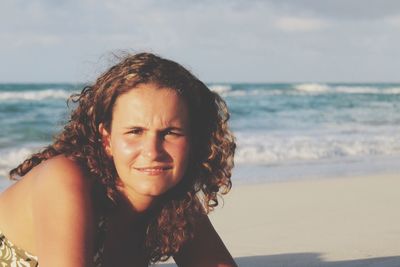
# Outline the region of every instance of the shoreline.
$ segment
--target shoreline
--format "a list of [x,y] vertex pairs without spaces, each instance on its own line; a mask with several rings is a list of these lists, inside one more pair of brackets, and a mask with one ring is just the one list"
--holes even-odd
[[321,160],[298,162],[288,162],[274,165],[252,164],[237,164],[234,169],[232,179],[234,186],[238,186],[250,184],[260,184],[291,181],[325,180],[326,179],[346,178],[390,175],[400,173],[400,155],[381,155],[372,157],[354,157],[346,161],[340,160]]

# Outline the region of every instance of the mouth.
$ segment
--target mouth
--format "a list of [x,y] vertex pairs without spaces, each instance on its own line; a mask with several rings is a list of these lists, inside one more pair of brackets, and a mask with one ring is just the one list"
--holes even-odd
[[154,167],[141,167],[133,168],[136,170],[144,174],[151,175],[158,175],[164,173],[168,171],[173,168],[170,166],[156,166]]

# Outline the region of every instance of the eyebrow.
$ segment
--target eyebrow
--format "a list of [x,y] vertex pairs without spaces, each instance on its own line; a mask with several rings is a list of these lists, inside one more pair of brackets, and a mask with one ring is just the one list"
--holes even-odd
[[[156,131],[163,132],[169,130],[181,131],[184,132],[185,130],[185,129],[181,127],[171,126],[170,127],[162,128],[163,129],[159,129]],[[123,128],[127,129],[125,130],[139,129],[146,130],[150,130],[146,127],[142,126],[128,126]]]

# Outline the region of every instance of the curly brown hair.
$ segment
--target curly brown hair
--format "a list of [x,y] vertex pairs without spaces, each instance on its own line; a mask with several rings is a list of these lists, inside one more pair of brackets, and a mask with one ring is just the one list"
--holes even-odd
[[207,86],[183,67],[177,63],[150,53],[141,53],[125,56],[116,64],[99,77],[93,85],[85,86],[80,94],[72,95],[69,100],[77,104],[76,108],[72,111],[70,119],[53,143],[40,152],[33,155],[9,173],[11,179],[16,179],[24,175],[41,162],[57,155],[62,154],[74,160],[87,172],[89,176],[98,181],[107,199],[115,203],[118,198],[117,183],[118,176],[113,161],[107,154],[102,144],[99,128],[101,123],[109,133],[111,124],[114,105],[118,97],[141,84],[153,84],[176,91],[186,102],[189,110],[191,141],[191,152],[189,165],[182,181],[174,188],[164,194],[163,199],[156,209],[152,211],[152,215],[148,222],[145,240],[144,244],[148,262],[164,261],[178,252],[182,244],[193,236],[196,219],[201,214],[208,213],[218,205],[218,197],[220,193],[225,194],[229,191],[232,185],[230,177],[233,166],[233,158],[236,145],[232,134],[228,127],[229,114],[224,100],[216,93],[209,90]]

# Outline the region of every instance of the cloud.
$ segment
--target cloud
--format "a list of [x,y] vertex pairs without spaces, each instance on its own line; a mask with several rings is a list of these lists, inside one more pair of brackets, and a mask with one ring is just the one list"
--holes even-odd
[[392,26],[400,28],[400,15],[396,15],[398,16],[394,16],[386,17],[384,20],[386,23]]
[[[398,80],[396,70],[400,68],[399,54],[400,0],[372,0],[367,5],[364,0],[279,0],[112,0],[1,0],[0,5],[0,57],[4,63],[0,65],[1,80],[23,80],[36,81],[86,79],[81,73],[87,70],[80,66],[92,62],[95,66],[99,58],[110,52],[126,49],[132,51],[152,51],[173,59],[193,69],[202,78],[209,81],[219,81],[314,80],[362,80],[366,77],[377,80],[383,80],[387,77]],[[364,70],[369,63],[372,71]]]
[[321,30],[327,26],[326,22],[322,20],[313,18],[296,17],[284,16],[286,17],[281,17],[275,20],[275,25],[278,29],[289,32],[308,32]]
[[273,0],[263,0],[274,5],[278,9],[294,14],[311,15],[332,19],[343,19],[351,21],[364,20],[379,20],[385,17],[399,14],[400,8],[400,1],[396,0],[334,0],[281,0],[277,1]]
[[22,35],[18,34],[3,34],[0,38],[0,40],[5,41],[17,48],[29,48],[33,46],[47,47],[52,46],[58,45],[63,41],[61,37],[55,35],[47,34],[26,34]]

